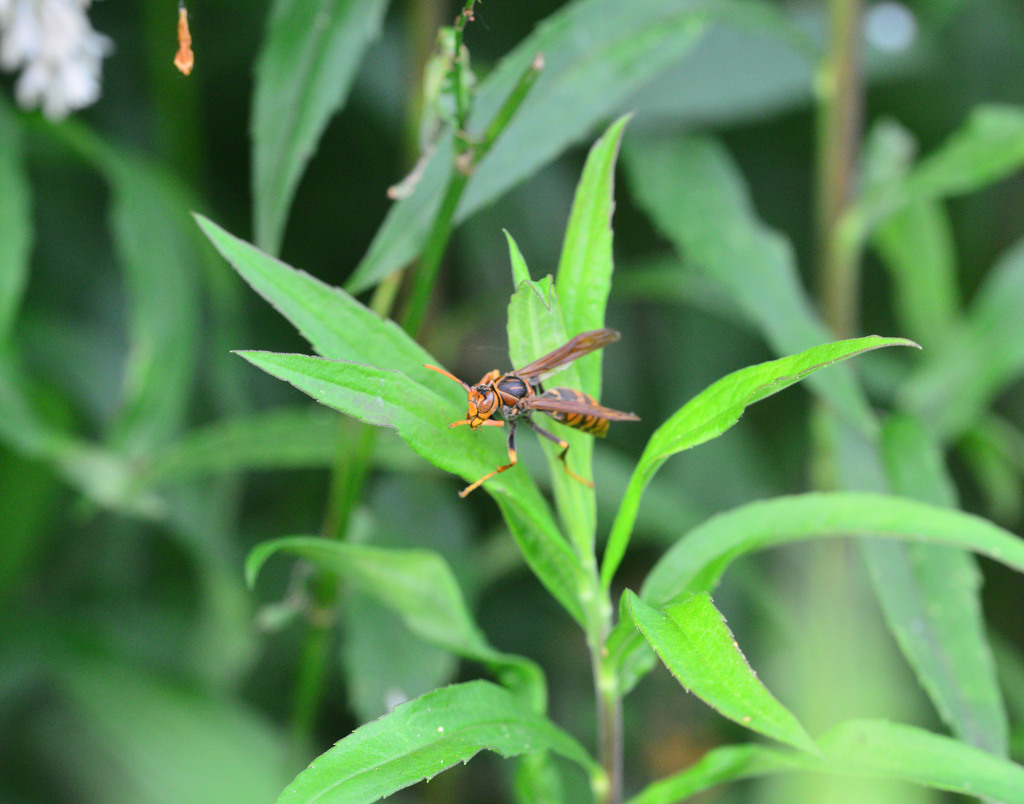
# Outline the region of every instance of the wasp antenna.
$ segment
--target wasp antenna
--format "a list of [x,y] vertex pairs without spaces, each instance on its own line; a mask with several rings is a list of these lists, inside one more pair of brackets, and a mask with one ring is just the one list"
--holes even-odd
[[472,390],[469,385],[459,378],[444,369],[428,364],[424,364],[425,368],[432,370],[445,376],[461,385],[468,393]]

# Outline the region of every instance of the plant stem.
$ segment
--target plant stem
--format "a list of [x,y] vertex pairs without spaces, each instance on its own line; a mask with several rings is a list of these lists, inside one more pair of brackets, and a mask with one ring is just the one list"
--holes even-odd
[[859,302],[859,282],[857,252],[845,245],[841,237],[839,223],[853,196],[862,123],[863,89],[861,46],[861,22],[862,0],[829,0],[829,34],[828,51],[818,77],[819,113],[818,149],[818,233],[821,307],[827,324],[838,339],[855,335]]
[[451,231],[454,215],[469,177],[458,170],[453,170],[443,199],[420,259],[418,269],[415,274],[409,301],[401,319],[402,326],[410,335],[418,332],[422,324],[447,246]]
[[409,301],[402,319],[403,329],[412,334],[419,332],[450,236],[457,207],[474,168],[486,154],[521,104],[536,80],[544,60],[538,56],[529,65],[488,127],[481,142],[471,149],[463,148],[468,142],[461,131],[455,131],[456,162],[417,269]]
[[[296,686],[294,691],[290,721],[290,732],[293,748],[297,756],[303,756],[309,748],[326,681],[333,638],[333,627],[328,618],[311,616],[304,636]],[[323,598],[333,608],[338,592],[336,579],[332,576],[319,575],[314,582],[316,589],[314,596]],[[320,612],[330,611],[330,608],[319,608]]]
[[[474,148],[463,132],[468,111],[464,100],[461,51],[463,30],[471,19],[476,0],[467,0],[456,21],[456,56],[453,68],[457,99],[456,164],[417,271],[409,304],[402,321],[405,330],[415,336],[420,328],[450,235],[455,212],[474,166],[483,156],[511,118],[535,80],[542,61],[535,60],[517,84],[487,130],[482,143]],[[315,714],[325,686],[333,640],[333,627],[330,616],[314,616],[308,624],[293,701],[292,718],[292,735],[298,749],[310,739],[315,722]],[[342,450],[335,461],[322,529],[324,538],[344,538],[369,473],[376,441],[376,428],[357,424],[358,440],[355,450]],[[316,579],[313,591],[316,611],[322,613],[333,612],[338,600],[337,578],[322,574]],[[371,306],[379,315],[386,316],[391,312],[400,278],[397,273],[385,280],[374,295]],[[350,439],[341,436],[338,447],[350,444]]]
[[607,660],[605,645],[610,629],[606,629],[596,645],[591,645],[591,658],[596,696],[598,760],[606,775],[606,790],[596,791],[602,804],[618,804],[622,801],[623,781],[622,700],[617,676]]
[[589,651],[595,692],[598,761],[604,772],[604,778],[591,780],[595,799],[602,804],[620,804],[623,793],[623,778],[622,701],[618,673],[608,654],[607,641],[612,631],[613,607],[609,593],[602,588],[596,555],[579,556],[583,562],[589,563],[587,575],[589,586],[580,596],[586,615],[586,640]]
[[[338,578],[331,573],[317,573],[312,585],[313,610],[307,621],[291,714],[291,735],[296,749],[301,751],[311,738],[318,708],[326,685],[330,654],[334,646],[333,634],[334,630],[333,614],[339,597]],[[344,540],[370,470],[377,436],[376,428],[348,419],[340,419],[337,443],[338,451],[331,476],[328,500],[321,528],[321,538]]]

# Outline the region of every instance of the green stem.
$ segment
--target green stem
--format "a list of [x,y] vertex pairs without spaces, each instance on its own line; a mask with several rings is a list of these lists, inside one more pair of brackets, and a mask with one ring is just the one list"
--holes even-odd
[[403,328],[412,335],[418,332],[427,308],[450,236],[456,210],[473,170],[486,154],[518,109],[536,80],[543,65],[543,59],[538,56],[528,66],[485,132],[483,139],[476,147],[466,151],[460,151],[461,134],[456,132],[456,162],[438,212],[421,257],[414,279],[409,301],[402,319]]
[[[331,654],[334,648],[334,631],[333,616],[339,597],[338,578],[330,573],[319,573],[312,584],[313,612],[307,624],[293,702],[291,721],[292,740],[299,751],[311,740],[317,711],[326,686]],[[327,505],[321,529],[321,537],[329,539],[344,539],[348,531],[352,515],[362,495],[371,466],[377,435],[377,429],[354,420],[340,419],[337,442],[337,455],[332,473]],[[353,439],[357,444],[352,448]]]
[[342,434],[337,441],[338,453],[335,459],[326,510],[320,534],[325,538],[341,540],[347,535],[352,514],[360,498],[371,467],[377,434],[376,428],[351,419],[341,419]]
[[[534,60],[486,131],[483,142],[473,148],[463,133],[468,112],[462,96],[462,32],[472,17],[472,8],[477,0],[468,0],[456,21],[456,57],[454,65],[458,110],[456,138],[456,164],[422,256],[402,323],[407,332],[414,335],[419,331],[451,232],[455,212],[472,170],[503,130],[535,81],[542,62],[539,58]],[[308,625],[294,697],[291,723],[293,739],[300,748],[310,738],[325,685],[333,643],[333,626],[328,616],[314,618]],[[343,450],[335,461],[321,535],[327,538],[344,538],[369,473],[376,441],[376,428],[360,426],[356,450]],[[317,578],[313,595],[318,613],[334,612],[339,591],[335,576],[323,575]],[[382,316],[390,315],[400,278],[397,272],[382,283],[370,306]],[[351,444],[349,438],[339,438],[339,446]]]
[[411,334],[418,332],[422,324],[448,243],[455,213],[469,176],[457,170],[453,170],[443,199],[419,262],[418,269],[414,276],[409,301],[401,320],[403,328]]
[[619,804],[623,797],[623,778],[622,701],[617,675],[605,656],[605,647],[610,627],[603,629],[603,635],[590,650],[595,689],[597,717],[598,760],[605,773],[605,789],[595,791],[598,800],[604,804]]
[[[861,19],[863,0],[828,0],[828,49],[818,77],[817,186],[818,293],[823,318],[836,338],[852,337],[858,328],[860,286],[858,250],[843,232],[842,222],[853,201],[862,125],[863,83],[861,56]],[[807,649],[796,653],[798,672],[807,677],[843,678],[847,668],[841,660],[842,648],[856,631],[857,607],[848,576],[849,557],[840,545],[817,545],[808,552],[798,574],[805,627],[812,638],[806,640]],[[836,444],[823,405],[814,410],[812,482],[819,488],[833,488],[838,477]],[[847,716],[842,700],[819,683],[803,685],[799,709],[809,718],[817,718],[816,728]],[[827,799],[836,790],[817,777],[807,779],[805,800]],[[842,686],[854,695],[851,685]]]
[[457,17],[453,29],[454,33],[453,76],[456,110],[455,114],[456,124],[456,153],[461,154],[470,148],[470,144],[464,135],[465,128],[469,113],[466,94],[464,90],[464,73],[463,40],[465,27],[473,18],[473,10],[476,0],[466,0],[463,10]]
[[851,337],[856,333],[859,302],[859,283],[857,251],[848,247],[842,238],[839,223],[850,204],[853,195],[862,123],[863,87],[861,48],[861,22],[862,0],[829,0],[829,36],[828,51],[819,76],[818,191],[818,235],[820,266],[820,293],[822,312],[836,338]]
[[602,588],[596,556],[591,553],[579,558],[590,565],[586,567],[589,587],[580,594],[585,616],[586,639],[590,658],[595,694],[598,761],[604,773],[603,778],[592,779],[594,798],[601,804],[619,804],[623,796],[623,739],[622,700],[618,674],[607,649],[607,644],[613,625],[613,607],[609,593]]
[[[326,681],[333,644],[333,627],[326,617],[314,617],[310,621],[304,635],[290,721],[290,736],[297,756],[303,756],[309,750]],[[319,608],[320,612],[332,611],[338,593],[337,582],[333,576],[321,575],[315,581],[316,590],[314,595],[326,599],[331,608]]]

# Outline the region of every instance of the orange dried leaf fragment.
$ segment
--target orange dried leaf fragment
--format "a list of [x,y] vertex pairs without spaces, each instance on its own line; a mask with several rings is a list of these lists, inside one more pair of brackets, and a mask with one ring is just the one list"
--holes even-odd
[[187,76],[191,73],[194,65],[194,54],[192,50],[192,40],[189,28],[187,10],[183,2],[179,7],[179,14],[177,31],[179,47],[174,59],[174,64],[181,73]]

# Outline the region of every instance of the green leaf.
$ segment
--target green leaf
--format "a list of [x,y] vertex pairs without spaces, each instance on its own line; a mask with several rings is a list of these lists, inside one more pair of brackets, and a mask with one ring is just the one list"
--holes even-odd
[[198,258],[190,224],[176,190],[146,166],[123,159],[110,162],[106,173],[114,194],[111,223],[120,257],[127,274],[130,305],[129,336],[130,349],[125,380],[126,396],[118,436],[134,455],[148,453],[154,445],[166,442],[181,429],[189,402],[199,353],[195,347],[196,332],[200,329]]
[[667,305],[680,305],[712,315],[727,322],[739,330],[752,329],[752,325],[736,308],[729,293],[723,284],[713,277],[698,271],[688,270],[683,260],[671,253],[666,253],[628,260],[624,265],[620,260],[620,269],[616,275],[616,298],[621,303],[636,301]]
[[924,158],[907,175],[879,185],[864,193],[850,210],[842,224],[845,238],[852,246],[862,242],[879,223],[909,203],[940,200],[947,197],[974,192],[1021,169],[1024,164],[1024,109],[1012,106],[989,105],[975,108],[962,128],[955,132],[944,145]]
[[338,449],[334,441],[340,431],[336,414],[322,407],[306,405],[274,409],[223,419],[185,434],[166,450],[153,458],[142,480],[147,485],[184,483],[212,476],[259,468],[329,466]]
[[0,438],[14,450],[27,457],[51,462],[60,476],[95,504],[146,518],[154,518],[165,513],[164,502],[150,492],[135,490],[135,466],[131,460],[107,449],[87,442],[47,421],[36,403],[37,394],[13,350],[8,347],[0,348],[0,427]]
[[201,215],[196,215],[196,220],[221,254],[257,292],[294,325],[319,354],[328,358],[357,361],[408,371],[417,370],[418,382],[445,397],[453,397],[454,383],[430,370],[418,371],[425,363],[434,362],[432,357],[392,320],[383,318],[340,289],[328,285],[303,271],[293,268],[229,233]]
[[701,593],[660,610],[647,605],[631,591],[625,590],[624,601],[630,617],[679,683],[726,717],[751,730],[810,752],[817,750],[813,741],[793,714],[778,702],[758,678],[747,662],[720,612],[715,607],[708,593]]
[[[961,305],[956,275],[956,257],[950,221],[939,201],[914,200],[881,222],[873,234],[872,244],[888,269],[893,283],[892,297],[903,330],[926,346],[944,344],[951,326],[958,316]],[[864,146],[864,192],[871,192],[872,188],[899,180],[909,171],[917,143],[908,131],[892,120],[882,120],[872,127]]]
[[517,288],[525,282],[530,282],[531,278],[528,267],[522,254],[517,244],[512,236],[507,230],[503,230],[505,235],[509,250],[510,260],[514,286]]
[[994,520],[1004,522],[1016,521],[1024,509],[1024,501],[1019,492],[1021,475],[1024,475],[1024,433],[1014,424],[991,413],[979,424],[968,431],[956,446],[965,465],[975,477],[975,485],[985,499],[985,509]]
[[669,457],[720,435],[736,423],[746,407],[786,388],[820,369],[870,350],[893,345],[917,346],[906,339],[869,336],[864,338],[846,340],[814,347],[798,354],[738,370],[717,381],[685,405],[656,430],[650,439],[636,467],[612,528],[602,566],[602,581],[607,589],[627,547],[644,489],[657,471]]
[[563,786],[563,780],[559,769],[550,753],[546,752],[523,755],[519,760],[514,781],[516,801],[525,802],[544,802],[544,804],[563,804],[567,801]]
[[543,712],[546,706],[546,695],[543,676],[538,666],[528,659],[500,652],[491,647],[473,620],[454,575],[445,560],[435,552],[418,549],[391,549],[324,540],[320,538],[289,537],[266,542],[253,549],[246,562],[246,581],[252,586],[261,567],[271,555],[281,551],[299,556],[346,580],[401,617],[406,626],[423,639],[457,654],[490,665],[509,687],[521,694],[536,712]]
[[[734,12],[739,20],[747,13],[764,16],[761,3],[713,2],[709,3],[662,0],[640,4],[623,4],[615,0],[577,0],[554,13],[501,62],[480,85],[468,127],[471,132],[483,132],[537,54],[544,54],[545,66],[528,97],[472,176],[454,219],[459,222],[529,176],[576,141],[585,138],[593,126],[615,112],[633,91],[696,46],[717,14]],[[450,135],[442,139],[413,195],[394,205],[346,288],[356,294],[417,257],[437,212],[454,162]],[[785,25],[781,13],[773,16]]]
[[[354,433],[340,426],[338,416],[332,411],[316,404],[272,409],[222,419],[184,434],[164,451],[153,457],[137,482],[142,486],[157,486],[186,483],[215,476],[257,469],[329,467],[338,456],[355,448]],[[375,447],[374,460],[376,464],[398,471],[414,471],[424,466],[400,441],[383,440]]]
[[[660,607],[702,591],[711,591],[734,560],[755,551],[799,541],[861,536],[945,545],[970,550],[1024,573],[1024,548],[1018,538],[987,520],[961,512],[895,496],[861,492],[835,492],[781,497],[749,504],[715,516],[690,531],[661,557],[646,578],[640,593],[645,602]],[[631,674],[623,677],[627,689],[638,677],[631,669],[642,643],[620,623],[609,642],[609,649],[621,669]],[[640,673],[647,669],[641,663]]]
[[[276,377],[285,380],[322,403],[369,424],[393,428],[418,454],[441,468],[473,481],[506,460],[503,440],[488,440],[484,432],[472,432],[467,428],[448,429],[449,411],[457,404],[465,405],[464,394],[453,394],[450,381],[444,385],[447,400],[398,371],[344,361],[333,361],[308,356],[242,351],[241,356]],[[582,616],[576,594],[583,581],[575,556],[561,537],[544,500],[526,472],[509,471],[490,480],[483,486],[497,501],[528,564],[552,594],[579,622]],[[433,374],[423,369],[422,375]]]
[[[292,761],[285,744],[271,724],[236,701],[212,698],[111,662],[69,660],[66,654],[58,664],[60,685],[74,706],[76,720],[86,728],[90,747],[99,748],[104,769],[112,765],[131,791],[124,800],[152,802],[186,801],[198,804],[222,804],[270,801],[286,782]],[[55,765],[76,769],[83,746],[62,747],[58,738],[53,748]],[[97,774],[96,768],[80,768],[85,774]],[[60,761],[65,750],[68,764]]]
[[819,745],[826,756],[825,765],[837,772],[852,775],[898,779],[928,787],[1015,804],[1024,804],[1024,767],[948,737],[903,724],[872,720],[855,720],[841,724],[819,739]]
[[1020,240],[1002,256],[978,291],[962,324],[952,329],[941,350],[930,350],[918,368],[900,389],[899,399],[903,408],[912,412],[944,441],[955,439],[980,422],[996,395],[1008,384],[1024,374],[1024,332],[1020,325],[1024,301],[1024,240]]
[[[414,450],[438,466],[473,481],[507,461],[502,439],[488,439],[486,433],[447,428],[454,415],[445,411],[465,412],[465,395],[454,382],[422,366],[434,359],[391,320],[381,318],[344,292],[292,268],[198,216],[197,221],[223,255],[255,289],[293,323],[322,356],[366,363],[321,361],[305,356],[250,353],[242,356],[328,405],[368,423],[393,427]],[[494,496],[528,564],[554,596],[579,621],[582,615],[575,595],[582,579],[575,559],[559,533],[547,504],[525,472],[511,471],[489,480],[483,487]],[[379,362],[392,368],[375,368]]]
[[[1008,726],[991,651],[988,643],[980,599],[981,574],[972,555],[940,545],[875,541],[864,554],[888,626],[944,721],[964,741],[998,755],[1007,753]],[[908,417],[892,417],[882,429],[882,445],[893,492],[950,508],[956,504],[954,487],[942,463],[941,450],[919,423]]]
[[487,682],[475,681],[443,688],[402,705],[376,721],[360,727],[313,762],[280,796],[277,804],[298,804],[311,801],[353,804],[376,801],[471,758],[482,749],[509,757],[548,749],[576,763],[593,775],[601,774],[596,764],[574,739],[545,718],[530,710],[505,690]]
[[[808,106],[814,97],[814,73],[821,56],[820,48],[804,30],[824,31],[824,10],[817,8],[789,9],[790,17],[779,14],[779,9],[768,4],[738,8],[735,16],[724,24],[713,24],[698,46],[641,88],[630,99],[630,108],[635,110],[639,124],[651,129],[672,130],[720,129],[738,124],[769,119],[791,110]],[[870,51],[865,66],[871,79]]]
[[[565,326],[557,293],[552,278],[548,276],[538,281],[526,281],[519,284],[508,305],[507,329],[510,361],[515,368],[522,367],[566,343],[570,339]],[[574,362],[553,375],[568,384],[579,383],[579,376]],[[518,252],[514,242],[510,240],[511,246]]]
[[302,0],[276,0],[271,10],[266,40],[257,61],[252,115],[254,224],[257,243],[269,253],[278,253],[290,206],[303,171],[331,116],[343,106],[366,49],[378,37],[388,4],[387,0],[322,0],[313,3]]
[[893,284],[892,299],[898,313],[901,329],[927,346],[946,344],[951,328],[959,313],[960,302],[956,276],[956,257],[951,225],[943,207],[935,201],[913,201],[880,223],[874,234],[873,245],[889,271]]
[[199,354],[194,345],[200,326],[198,267],[203,259],[186,211],[193,203],[179,184],[153,164],[112,147],[72,120],[50,130],[105,177],[113,194],[108,218],[118,256],[125,275],[129,306],[128,331],[129,352],[122,381],[123,399],[111,438],[130,458],[136,458],[169,441],[181,429],[189,403]]
[[749,744],[720,746],[709,751],[698,761],[683,771],[651,783],[638,794],[627,799],[626,804],[675,804],[699,793],[729,782],[778,774],[799,768],[802,764],[796,756],[768,746]]
[[[525,282],[519,286],[510,301],[507,324],[511,363],[517,367],[523,366],[565,344],[570,338],[566,331],[559,301],[552,279],[549,275],[539,282]],[[596,528],[596,504],[594,491],[568,476],[557,457],[561,450],[558,445],[538,435],[538,439],[548,460],[556,503],[563,525],[579,555],[591,556]],[[556,423],[545,416],[539,426],[565,440],[570,446],[565,458],[577,474],[588,479],[592,477],[592,437]],[[583,388],[575,361],[554,375],[549,386]]]
[[894,779],[942,790],[1014,804],[1024,804],[1024,770],[1021,766],[950,738],[905,725],[873,720],[854,720],[840,724],[817,740],[824,757],[787,752],[766,746],[726,746],[709,751],[701,760],[682,772],[656,782],[628,800],[627,804],[666,804],[679,801],[724,783],[800,770],[854,777]]
[[0,341],[9,337],[28,281],[33,235],[30,205],[30,188],[23,162],[22,136],[18,120],[7,102],[0,99],[0,232],[4,233],[0,239]]
[[[577,188],[565,235],[558,269],[556,286],[561,303],[566,329],[570,336],[586,331],[602,328],[605,323],[605,311],[611,287],[613,265],[612,242],[612,215],[614,208],[614,174],[623,132],[632,115],[626,115],[615,121],[591,148]],[[584,358],[576,362],[582,390],[596,398],[600,398],[601,385],[600,356],[593,360]]]
[[697,592],[713,589],[724,572],[735,559],[752,552],[796,541],[864,536],[939,544],[968,549],[1024,573],[1024,544],[1006,530],[980,517],[897,496],[860,492],[836,492],[785,496],[749,504],[711,518],[680,539],[657,563],[645,580],[641,595],[650,604],[659,606]]
[[[716,141],[702,137],[633,137],[624,145],[624,161],[636,199],[684,260],[719,280],[727,289],[744,316],[759,329],[777,354],[791,354],[827,340],[830,336],[802,287],[792,246],[781,234],[765,226],[756,216],[744,179],[724,148]],[[842,369],[826,377],[811,379],[812,388],[840,415],[865,433],[875,427],[866,399],[851,373]]]

